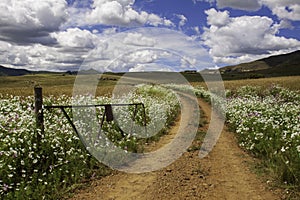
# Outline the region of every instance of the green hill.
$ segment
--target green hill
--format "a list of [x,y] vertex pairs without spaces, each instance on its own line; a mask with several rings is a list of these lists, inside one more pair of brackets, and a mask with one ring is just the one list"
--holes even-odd
[[0,65],[0,76],[19,76],[24,75],[31,74],[31,72],[27,70],[23,69],[20,69],[8,68]]
[[280,76],[291,76],[300,75],[300,50],[288,54],[284,54],[270,57],[251,62],[237,65],[224,67],[219,69],[224,78],[224,79],[247,78],[273,77]]

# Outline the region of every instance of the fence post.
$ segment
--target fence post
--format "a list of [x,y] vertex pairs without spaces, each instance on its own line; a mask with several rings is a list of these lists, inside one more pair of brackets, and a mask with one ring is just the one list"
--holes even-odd
[[44,126],[43,109],[43,103],[42,88],[39,86],[35,86],[34,89],[35,107],[35,113],[36,125],[36,129],[40,129],[42,131],[38,132],[37,130],[37,142],[39,145],[39,143],[41,139],[41,135],[45,134],[44,133]]

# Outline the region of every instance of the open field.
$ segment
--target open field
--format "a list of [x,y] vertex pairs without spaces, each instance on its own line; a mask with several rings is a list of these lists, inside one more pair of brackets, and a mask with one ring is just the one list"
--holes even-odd
[[[0,94],[8,94],[20,96],[24,96],[33,95],[33,89],[35,85],[43,86],[43,94],[46,96],[52,95],[57,96],[64,95],[71,96],[72,94],[73,87],[76,77],[75,75],[50,74],[41,74],[37,75],[13,76],[6,76],[0,77]],[[113,90],[113,86],[116,84],[114,80],[99,80],[99,86],[97,91],[97,95],[104,95],[109,93]],[[103,77],[107,77],[105,74]]]
[[[225,88],[231,91],[227,102],[229,106],[227,113],[227,121],[231,128],[236,134],[238,140],[235,141],[232,133],[224,133],[228,138],[208,158],[210,165],[201,164],[194,152],[199,150],[202,140],[194,141],[189,154],[184,156],[173,167],[159,171],[154,177],[150,174],[151,178],[147,184],[152,185],[153,191],[162,186],[167,188],[168,193],[160,193],[165,197],[175,195],[174,191],[180,191],[182,198],[191,197],[209,199],[211,194],[217,195],[216,200],[223,196],[224,188],[235,189],[227,194],[237,200],[240,195],[250,199],[253,190],[260,190],[266,192],[266,199],[274,199],[272,194],[265,189],[256,187],[266,187],[265,183],[261,184],[252,173],[244,172],[248,170],[249,166],[244,166],[245,162],[240,156],[228,156],[220,162],[216,162],[224,153],[235,149],[232,155],[241,153],[240,147],[261,160],[262,165],[254,164],[261,167],[263,171],[269,171],[267,181],[273,183],[267,187],[279,186],[285,191],[278,190],[280,195],[283,199],[297,199],[299,195],[299,165],[300,161],[297,157],[300,151],[299,122],[299,104],[300,76],[224,81]],[[61,112],[47,112],[46,133],[42,141],[43,146],[42,150],[37,148],[37,143],[35,133],[35,125],[32,107],[33,99],[33,86],[38,85],[43,87],[45,104],[71,104],[72,91],[76,75],[45,74],[15,77],[0,77],[0,84],[0,137],[1,141],[0,150],[0,168],[2,174],[7,174],[0,181],[0,194],[12,199],[20,199],[23,195],[32,196],[35,191],[43,192],[43,196],[51,199],[65,196],[79,186],[75,184],[93,180],[111,172],[108,168],[91,158],[89,154],[84,153],[84,148]],[[167,100],[169,93],[161,89],[150,86],[150,88],[143,90],[145,94],[155,95],[157,99],[152,99],[147,107],[156,107],[152,112],[158,121],[162,118],[157,111],[163,110],[158,106],[165,104],[173,108],[171,101]],[[97,94],[99,102],[106,102],[110,99],[102,96],[109,96],[121,74],[105,74],[99,81]],[[108,126],[108,132],[113,134],[109,138],[126,150],[137,151],[143,151],[136,139],[123,140],[122,134]],[[234,174],[228,176],[223,182],[219,182],[219,172],[226,175],[231,173],[229,168],[221,167],[222,163],[230,166],[237,165],[235,173],[241,174],[233,180]],[[196,82],[195,75],[185,74],[186,78],[191,81],[192,86],[205,86],[205,82]],[[194,187],[197,183],[195,176],[208,177],[200,181],[203,187]],[[207,91],[196,87],[194,92],[203,96],[207,95]],[[193,158],[192,165],[186,167],[190,174],[179,174],[186,173],[183,169],[190,158]],[[143,183],[145,176],[134,176],[134,180]],[[172,124],[177,115],[171,113],[168,124]],[[180,178],[185,185],[178,186],[174,177]],[[130,175],[120,176],[124,182],[132,179]],[[251,180],[252,187],[239,187],[246,184],[245,180]],[[23,157],[24,152],[31,154],[31,158]],[[105,180],[109,182],[115,179],[109,176]],[[161,146],[159,138],[155,138],[156,143]],[[123,191],[121,185],[118,189],[121,195]],[[208,180],[213,187],[206,187]],[[160,136],[169,133],[165,129]],[[129,189],[135,190],[136,188],[129,184]],[[50,190],[55,190],[55,194],[49,193]],[[39,162],[40,158],[47,163]],[[207,130],[199,130],[203,134]],[[38,200],[41,196],[33,196]],[[279,85],[285,88],[281,88],[273,85]],[[139,194],[145,194],[142,189]],[[171,100],[177,98],[169,96]],[[164,101],[155,103],[159,99]],[[110,192],[114,196],[114,189]],[[221,149],[227,145],[226,150]],[[61,171],[69,171],[62,174]],[[137,98],[133,95],[133,100]],[[243,165],[241,170],[239,165]],[[207,105],[203,107],[211,107]]]
[[300,76],[291,76],[287,77],[275,77],[269,78],[253,79],[235,80],[229,81],[225,81],[224,80],[225,88],[230,90],[234,90],[243,86],[259,86],[263,88],[261,89],[265,89],[271,86],[272,85],[279,85],[283,87],[287,88],[291,90],[300,90]]
[[[49,74],[45,75],[41,74],[41,75],[12,76],[6,76],[0,77],[0,94],[7,94],[24,96],[33,95],[33,88],[35,85],[39,85],[43,87],[43,92],[45,96],[53,95],[55,96],[66,95],[70,96],[72,93],[74,82],[76,78],[76,75]],[[231,90],[235,90],[235,89],[245,85],[252,86],[260,86],[264,89],[272,85],[276,84],[282,86],[291,90],[300,90],[300,76],[291,76],[287,77],[275,77],[271,78],[251,79],[236,80],[224,81],[225,88]],[[97,91],[97,95],[105,95],[110,94],[118,80],[121,76],[121,74],[104,74],[99,82]],[[196,74],[184,74],[185,78],[190,81],[193,86],[200,85],[206,87],[205,83],[200,81],[201,77]]]
[[[257,86],[261,87],[262,90],[267,88],[273,85],[279,85],[286,88],[291,90],[298,91],[300,90],[300,76],[289,76],[285,77],[276,77],[268,78],[252,79],[232,80],[225,80],[224,83],[225,89],[230,90],[235,90],[243,86]],[[193,82],[191,83],[194,87],[195,86],[199,85],[206,88],[206,86],[204,82]]]
[[[76,111],[72,113],[72,118],[80,135],[77,135],[59,109],[44,109],[44,132],[37,128],[34,120],[33,97],[1,96],[0,105],[0,199],[56,199],[61,198],[63,193],[67,193],[71,185],[90,179],[103,176],[110,172],[109,168],[99,162],[88,153],[82,143],[92,147],[92,151],[97,151],[100,157],[112,165],[132,160],[129,152],[136,153],[143,150],[143,144],[145,140],[139,139],[137,135],[143,130],[143,134],[148,134],[151,130],[155,130],[157,126],[160,127],[158,135],[166,133],[169,125],[177,118],[179,105],[175,94],[159,86],[144,85],[140,87],[137,93],[130,93],[126,98],[118,99],[118,103],[128,104],[137,101],[143,102],[146,110],[141,111],[141,106],[134,108],[130,106],[117,107],[113,112],[124,124],[122,129],[113,121],[104,121],[99,132],[100,120],[106,111],[103,106],[96,109],[96,116],[91,116],[90,110],[79,109],[76,119]],[[44,97],[44,105],[71,105],[73,98],[62,94],[62,96],[54,96]],[[106,104],[112,102],[110,98],[100,96],[91,100],[95,104]],[[106,139],[126,153],[121,155],[113,152]],[[140,125],[147,122],[147,131]],[[154,137],[147,137],[147,142],[156,139]],[[71,117],[71,109],[65,110]],[[94,120],[95,124],[91,127],[90,122]],[[133,126],[132,119],[137,125]],[[83,100],[80,96],[78,101]]]

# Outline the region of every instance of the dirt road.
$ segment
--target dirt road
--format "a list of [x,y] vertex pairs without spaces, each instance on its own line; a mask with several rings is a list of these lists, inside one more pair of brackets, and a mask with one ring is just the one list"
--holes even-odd
[[[244,199],[251,200],[274,200],[279,199],[273,192],[267,189],[267,184],[258,179],[258,177],[249,170],[249,163],[253,163],[253,159],[250,157],[238,147],[233,133],[228,132],[225,126],[216,145],[209,155],[202,159],[199,158],[198,151],[185,152],[180,158],[167,167],[160,170],[148,173],[136,174],[132,174],[117,172],[100,180],[95,181],[91,183],[91,187],[85,190],[78,191],[72,199],[86,199],[116,200],[145,199],[149,200],[160,199],[174,200],[191,199],[198,199],[217,200],[221,199],[236,200]],[[149,151],[154,150],[168,143],[174,138],[180,122],[177,122],[169,134],[161,138],[159,142],[148,147]],[[209,123],[211,110],[209,105],[201,100],[199,100],[199,105],[204,112]],[[209,127],[205,127],[200,128],[204,131]]]

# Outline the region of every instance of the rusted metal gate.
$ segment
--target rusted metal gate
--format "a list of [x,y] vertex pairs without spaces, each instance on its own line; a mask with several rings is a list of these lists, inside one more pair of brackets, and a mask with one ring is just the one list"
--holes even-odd
[[[114,106],[134,106],[133,118],[134,117],[135,119],[138,110],[138,106],[142,106],[144,118],[143,125],[145,127],[145,131],[147,132],[146,125],[146,115],[144,103],[119,104],[107,104],[85,105],[68,105],[60,106],[62,105],[48,106],[43,106],[43,102],[42,89],[41,87],[36,87],[34,88],[35,104],[36,128],[41,130],[41,131],[37,136],[38,142],[42,136],[39,134],[43,134],[44,130],[44,117],[43,110],[46,109],[50,110],[51,109],[60,109],[70,124],[77,135],[81,138],[79,133],[71,118],[68,114],[65,109],[68,108],[78,108],[99,107],[104,107],[104,112],[100,123],[99,130],[101,130],[103,125],[104,121],[110,122],[114,120],[114,118],[112,108]],[[121,131],[123,135],[123,131],[119,128]]]

